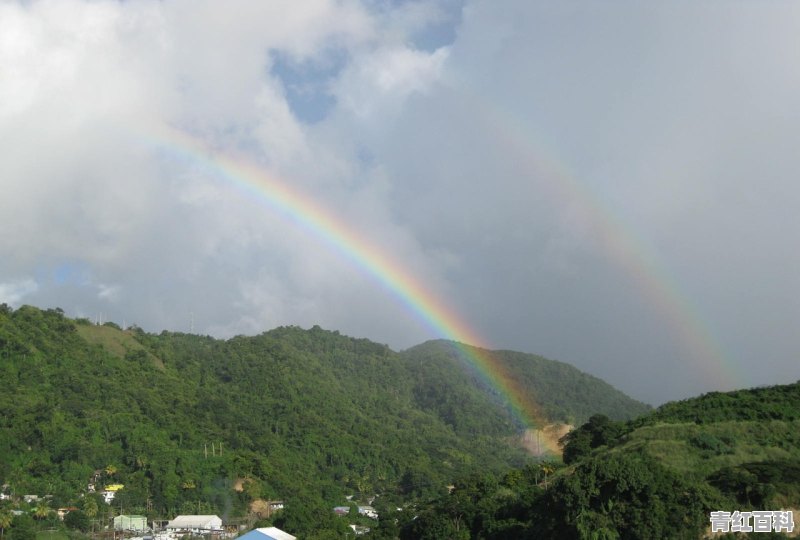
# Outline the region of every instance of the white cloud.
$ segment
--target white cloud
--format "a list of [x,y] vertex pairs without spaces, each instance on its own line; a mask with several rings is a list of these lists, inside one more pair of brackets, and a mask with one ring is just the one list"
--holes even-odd
[[389,47],[370,51],[359,58],[344,72],[335,86],[334,93],[344,110],[364,120],[376,115],[383,121],[391,121],[393,115],[398,114],[405,99],[414,93],[423,92],[438,79],[443,64],[447,57],[447,48],[441,48],[431,53],[416,50],[406,47]]
[[9,304],[13,306],[18,305],[22,300],[24,298],[37,290],[38,286],[35,280],[31,279],[24,279],[10,282],[0,282],[0,302]]
[[[388,261],[422,282],[494,344],[556,356],[655,400],[716,388],[717,381],[703,379],[684,346],[631,268],[644,268],[609,250],[608,233],[631,233],[718,341],[747,380],[768,382],[758,366],[797,375],[789,361],[799,345],[793,329],[800,317],[797,295],[800,258],[791,247],[796,244],[797,96],[798,12],[797,4],[696,2],[603,4],[511,2],[502,9],[487,1],[456,2],[362,3],[354,1],[265,2],[88,2],[68,0],[0,4],[0,138],[5,144],[1,165],[0,292],[8,298],[135,322],[148,330],[187,329],[193,312],[197,330],[227,335],[285,324],[322,325],[403,347],[433,335],[363,264],[348,258],[347,247],[359,237],[365,253],[382,249]],[[273,203],[267,186],[255,188],[215,164],[213,152],[239,158],[316,204],[343,224],[345,248],[320,239],[319,222],[304,220]],[[313,88],[328,88],[333,99],[322,121],[310,125],[297,119],[274,67],[276,57],[290,65],[326,65]],[[82,269],[83,280],[62,283],[50,277],[66,262]],[[170,135],[164,124],[203,142],[195,146]]]

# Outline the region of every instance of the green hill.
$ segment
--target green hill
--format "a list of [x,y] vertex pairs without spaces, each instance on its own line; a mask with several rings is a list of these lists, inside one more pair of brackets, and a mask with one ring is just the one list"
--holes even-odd
[[[0,315],[0,480],[16,493],[52,494],[51,506],[78,504],[91,479],[98,490],[108,483],[124,484],[112,504],[120,511],[170,517],[177,513],[218,513],[225,516],[244,515],[253,499],[282,499],[288,503],[284,518],[297,530],[328,519],[312,509],[328,509],[347,495],[365,496],[376,493],[399,500],[440,494],[453,479],[475,472],[501,471],[532,460],[515,441],[520,429],[503,401],[470,372],[448,342],[431,342],[398,354],[381,344],[319,329],[280,328],[252,337],[239,336],[228,340],[169,332],[150,334],[136,328],[124,331],[112,323],[97,327],[86,320],[70,320],[58,309],[41,310],[26,305],[14,311],[3,304]],[[518,375],[554,421],[586,418],[591,412],[603,412],[617,418],[630,418],[647,409],[598,380],[560,363],[518,353],[498,352],[496,356]]]
[[[510,410],[507,397],[491,386],[466,356],[464,350],[473,351],[475,347],[459,346],[447,341],[437,339],[401,352],[411,365],[416,378],[415,393],[418,403],[427,410],[434,412],[457,431],[467,434],[472,430],[486,431],[515,420],[504,411]],[[651,411],[651,407],[632,399],[602,380],[580,371],[568,364],[547,359],[536,355],[504,350],[498,351],[479,350],[481,355],[485,355],[527,391],[539,408],[541,415],[552,422],[576,425],[584,422],[593,414],[604,414],[616,420],[628,420]],[[481,428],[469,426],[467,419],[486,423]]]
[[[500,475],[472,476],[456,484],[456,490],[429,505],[422,516],[404,523],[402,538],[462,537],[467,538],[700,538],[711,531],[709,517],[711,511],[783,511],[800,508],[800,383],[704,395],[697,398],[666,404],[649,414],[627,422],[616,422],[598,414],[563,439],[565,465],[554,463],[522,468]],[[439,536],[426,536],[428,530],[436,530]]]

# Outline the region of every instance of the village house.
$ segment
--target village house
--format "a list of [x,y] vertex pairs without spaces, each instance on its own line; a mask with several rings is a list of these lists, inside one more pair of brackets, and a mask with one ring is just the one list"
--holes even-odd
[[358,506],[358,513],[366,516],[373,519],[378,519],[378,514],[376,510],[371,506]]
[[175,538],[188,534],[195,534],[199,535],[209,533],[223,533],[222,519],[215,515],[180,515],[168,522],[165,528],[168,536]]
[[56,512],[59,519],[63,521],[66,515],[70,512],[79,510],[79,508],[72,506],[70,507],[64,507],[58,508]]
[[363,526],[359,525],[351,524],[349,527],[353,530],[355,535],[358,536],[363,535],[369,533],[371,529],[368,527]]
[[100,493],[103,497],[106,504],[110,504],[113,500],[117,492],[124,488],[124,484],[111,484],[105,486],[103,491]]

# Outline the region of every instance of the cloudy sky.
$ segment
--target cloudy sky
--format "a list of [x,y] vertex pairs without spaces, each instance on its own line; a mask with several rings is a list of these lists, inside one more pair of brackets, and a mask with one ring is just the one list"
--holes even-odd
[[442,334],[441,325],[428,324],[384,277],[389,267],[418,284],[469,331],[451,337],[474,338],[493,348],[530,352],[571,363],[652,404],[710,391],[800,380],[800,183],[800,4],[786,1],[555,2],[458,0],[150,1],[125,2],[57,0],[0,3],[0,302],[62,308],[71,316],[222,337],[257,333],[281,325],[320,326],[403,349]]

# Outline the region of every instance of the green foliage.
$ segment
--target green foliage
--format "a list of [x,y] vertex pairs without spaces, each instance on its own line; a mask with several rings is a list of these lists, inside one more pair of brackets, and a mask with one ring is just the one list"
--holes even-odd
[[712,392],[699,397],[665,404],[651,414],[642,417],[631,423],[632,428],[661,423],[693,422],[699,424],[705,424],[726,421],[741,421],[796,420],[800,419],[800,381],[798,383],[727,392]]
[[731,454],[734,452],[730,440],[724,440],[710,433],[704,431],[692,437],[688,440],[692,445],[706,453],[706,455],[716,455]]
[[[471,538],[562,538],[567,539],[700,538],[707,529],[709,511],[723,509],[739,510],[795,508],[800,504],[800,421],[790,408],[797,390],[796,385],[736,392],[667,405],[650,415],[625,423],[614,422],[599,414],[563,438],[565,467],[543,475],[549,463],[510,471],[501,477],[493,476],[459,485],[451,494],[443,495],[401,522],[401,538],[424,537],[426,529],[454,538],[467,528]],[[702,405],[710,405],[709,419],[700,414]]]
[[28,514],[23,514],[14,517],[12,521],[11,526],[6,537],[10,540],[35,540],[36,537],[35,524],[32,518]]
[[[628,420],[649,412],[652,408],[630,398],[596,377],[584,373],[565,363],[549,360],[539,356],[511,351],[487,351],[438,339],[407,350],[402,353],[413,367],[416,376],[415,395],[418,402],[425,408],[434,412],[458,432],[467,433],[474,431],[484,433],[494,431],[500,435],[518,421],[510,412],[511,406],[506,395],[500,394],[497,388],[491,386],[468,357],[477,353],[489,358],[494,370],[508,374],[521,388],[525,388],[534,399],[541,415],[551,421],[572,424],[584,422],[593,414],[602,414],[617,420]],[[446,392],[436,385],[443,382],[446,386]],[[470,425],[478,420],[481,425]]]
[[[364,498],[373,493],[415,499],[441,495],[452,479],[477,471],[495,472],[522,465],[530,459],[517,445],[509,444],[520,429],[495,390],[477,381],[463,358],[452,358],[452,347],[441,341],[397,354],[384,345],[320,329],[279,328],[254,337],[239,336],[226,341],[178,333],[149,334],[136,327],[124,332],[115,324],[94,325],[68,319],[60,309],[41,310],[26,305],[16,310],[0,308],[0,404],[4,413],[0,425],[0,475],[15,491],[53,495],[55,505],[73,505],[98,470],[97,489],[108,483],[124,484],[110,507],[88,496],[82,510],[92,520],[123,510],[155,517],[169,517],[188,508],[228,516],[243,515],[254,498],[286,500],[287,510],[282,518],[298,532],[324,531],[331,510],[348,493]],[[565,387],[572,376],[580,378],[576,392],[604,386],[563,365],[524,355],[508,359],[508,368],[538,385]],[[562,394],[554,409],[567,416],[581,417],[581,408],[573,409]],[[236,478],[248,478],[244,493],[232,491]],[[620,400],[633,414],[641,409],[635,402]],[[306,503],[327,512],[307,515]],[[539,379],[556,376],[550,384]]]
[[572,474],[563,476],[546,492],[536,510],[536,520],[545,531],[562,532],[562,537],[583,538],[591,530],[604,529],[613,537],[626,538],[697,538],[706,524],[708,511],[718,505],[719,497],[704,484],[690,481],[671,471],[646,454],[610,453],[601,457],[593,457],[580,462]]
[[611,421],[606,415],[593,415],[588,422],[564,436],[559,442],[563,445],[563,463],[570,464],[590,454],[592,449],[609,444],[616,440],[622,432],[623,424]]
[[[740,465],[723,468],[708,476],[708,483],[717,488],[724,494],[734,499],[743,508],[752,508],[761,509],[773,506],[782,506],[794,503],[800,499],[800,459],[744,463]],[[780,500],[776,500],[780,493]]]
[[68,512],[64,518],[64,525],[68,528],[86,532],[90,529],[91,525],[89,517],[82,510],[75,510]]
[[[51,507],[81,505],[65,526],[85,531],[88,519],[103,519],[122,510],[162,518],[189,511],[241,517],[255,498],[284,500],[287,508],[269,521],[305,538],[342,538],[347,522],[330,511],[348,494],[363,500],[378,492],[381,521],[370,521],[372,538],[696,538],[707,524],[708,509],[757,507],[796,508],[800,501],[800,384],[708,395],[663,406],[648,415],[620,423],[647,410],[601,382],[560,363],[508,351],[490,352],[493,362],[534,395],[542,413],[554,419],[586,422],[562,439],[566,468],[555,462],[534,463],[510,442],[521,427],[505,397],[487,384],[458,346],[437,340],[398,354],[379,344],[319,329],[280,328],[254,337],[239,336],[226,341],[178,333],[149,334],[137,328],[127,331],[71,321],[59,310],[0,307],[0,434],[0,479],[18,493],[51,494]],[[125,484],[110,508],[95,496],[77,497],[96,474],[98,490],[108,483]],[[4,533],[15,539],[33,540],[35,527],[31,516],[15,518]],[[50,526],[54,514],[41,509],[41,526]]]
[[413,519],[403,524],[400,538],[449,538],[454,537],[495,539],[532,538],[586,539],[591,538],[698,538],[707,524],[708,510],[718,508],[721,498],[705,484],[685,480],[644,454],[613,454],[600,458],[590,458],[580,461],[576,468],[561,476],[545,490],[540,477],[529,469],[522,475],[508,474],[502,482],[487,476],[458,484],[452,492],[431,503]]
[[274,521],[275,525],[283,530],[298,531],[305,531],[306,535],[312,538],[324,538],[327,533],[334,533],[339,538],[349,530],[346,523],[338,518],[332,511],[331,506],[327,504],[320,498],[305,494],[296,498],[289,504],[285,508]]

